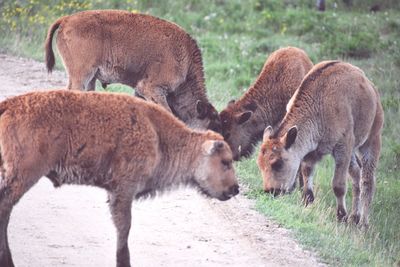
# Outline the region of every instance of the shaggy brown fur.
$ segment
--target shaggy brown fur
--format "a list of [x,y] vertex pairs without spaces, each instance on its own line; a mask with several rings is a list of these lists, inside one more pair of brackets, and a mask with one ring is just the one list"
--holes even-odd
[[75,91],[60,90],[47,92],[35,92],[12,98],[0,103],[0,141],[1,161],[0,200],[0,266],[5,267],[13,266],[11,255],[7,239],[7,228],[10,214],[13,207],[17,202],[43,175],[47,176],[56,187],[65,184],[78,184],[98,186],[108,191],[110,203],[110,208],[117,231],[117,266],[130,266],[127,241],[131,222],[131,200],[146,196],[151,196],[181,184],[194,186],[208,196],[226,200],[238,193],[238,186],[232,165],[232,153],[228,146],[220,135],[210,131],[204,132],[196,132],[191,130],[162,108],[154,104],[122,94],[98,93],[94,92],[86,93]]
[[381,133],[384,118],[383,111],[380,101],[379,93],[361,70],[347,63],[336,61],[326,61],[316,65],[306,76],[290,102],[289,110],[276,132],[271,136],[272,128],[268,127],[265,131],[263,144],[258,159],[258,164],[264,179],[264,191],[286,191],[290,189],[294,182],[297,170],[301,161],[301,171],[308,185],[312,185],[312,177],[315,164],[326,154],[331,154],[335,161],[335,171],[332,183],[334,192],[337,199],[337,216],[340,221],[348,219],[345,203],[346,183],[347,172],[353,178],[353,195],[352,212],[350,216],[351,221],[364,227],[368,226],[369,207],[371,203],[375,189],[375,171],[379,157],[381,145]]
[[94,90],[96,78],[104,85],[112,83],[121,83],[136,88],[136,93],[146,99],[161,105],[193,128],[219,130],[220,126],[217,112],[207,99],[206,92],[201,52],[196,42],[192,37],[176,24],[148,15],[112,10],[86,11],[59,18],[49,29],[45,45],[47,70],[51,72],[55,63],[54,54],[52,48],[52,41],[54,33],[58,28],[57,41],[57,47],[69,76],[68,89]]
[[255,82],[241,98],[235,102],[232,101],[220,114],[223,134],[225,139],[230,146],[234,155],[234,159],[238,161],[241,157],[251,155],[254,145],[262,139],[264,129],[269,125],[277,125],[285,115],[287,103],[301,82],[303,78],[312,67],[312,63],[304,51],[294,47],[286,47],[278,50],[271,54],[265,63],[263,69]]

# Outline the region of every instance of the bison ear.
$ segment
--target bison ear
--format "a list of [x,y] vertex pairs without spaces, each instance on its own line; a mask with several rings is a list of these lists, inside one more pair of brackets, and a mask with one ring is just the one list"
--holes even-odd
[[206,103],[200,100],[197,100],[196,105],[196,110],[198,114],[198,117],[201,118],[205,118],[208,112],[208,107]]
[[273,131],[272,126],[269,126],[265,128],[263,135],[263,141],[265,141],[269,139],[272,134]]
[[246,111],[236,116],[236,120],[239,125],[244,123],[249,120],[251,116],[254,113],[251,111]]
[[285,137],[285,142],[284,140],[285,145],[285,149],[289,149],[292,146],[296,139],[298,131],[297,126],[292,126],[288,131]]
[[205,155],[209,155],[209,156],[213,154],[217,151],[219,151],[224,147],[224,143],[223,141],[215,140],[206,140],[203,144],[202,146],[203,152]]

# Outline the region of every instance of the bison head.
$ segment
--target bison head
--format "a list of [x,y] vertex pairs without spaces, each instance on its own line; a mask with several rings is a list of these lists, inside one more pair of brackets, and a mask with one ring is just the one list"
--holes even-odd
[[236,105],[232,99],[224,110],[220,113],[220,117],[222,129],[222,134],[225,140],[229,145],[233,153],[234,160],[238,160],[242,157],[249,157],[253,151],[255,143],[261,139],[263,128],[258,130],[259,126],[254,114],[256,107],[255,105],[251,103],[246,105]]
[[291,128],[281,137],[271,137],[272,127],[268,126],[264,132],[263,141],[257,162],[263,178],[264,191],[276,194],[288,192],[294,187],[296,174],[300,164],[301,159],[291,149],[297,137],[297,127],[295,126]]
[[201,147],[201,152],[199,157],[198,164],[196,167],[193,182],[201,192],[210,197],[216,198],[220,200],[227,200],[239,193],[239,188],[235,174],[232,159],[232,153],[228,145],[223,140],[206,140]]

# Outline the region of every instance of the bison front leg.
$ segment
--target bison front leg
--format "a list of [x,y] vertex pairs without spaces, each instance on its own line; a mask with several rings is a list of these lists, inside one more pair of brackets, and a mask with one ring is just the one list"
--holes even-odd
[[[10,215],[14,205],[16,204],[26,191],[28,191],[39,179],[41,175],[33,176],[17,176],[12,174],[7,176],[7,174],[0,178],[0,245],[0,267],[12,267],[14,266],[8,242],[8,234],[7,234]],[[24,173],[26,169],[22,167],[19,171],[20,173]],[[24,166],[25,162],[22,160],[19,161],[20,165]]]
[[310,204],[314,201],[313,186],[313,177],[315,165],[316,162],[312,160],[308,160],[310,161],[303,161],[301,164],[301,174],[303,182],[303,201],[305,205],[306,206]]
[[[7,234],[10,215],[14,206],[19,200],[40,178],[44,174],[42,166],[34,160],[40,157],[31,152],[28,157],[19,157],[18,160],[13,161],[3,157],[3,163],[2,167],[7,166],[8,168],[4,171],[0,177],[0,267],[12,267],[14,266],[8,242],[8,234]],[[18,164],[18,168],[14,165]],[[25,149],[28,151],[33,151],[31,150]],[[18,163],[14,164],[14,161]]]
[[130,267],[130,255],[128,245],[128,238],[131,225],[131,210],[132,198],[114,193],[109,193],[109,203],[113,221],[116,227],[117,233],[117,248],[116,255],[117,267]]
[[317,162],[321,160],[322,156],[322,155],[316,152],[312,152],[305,156],[305,157],[301,163],[300,168],[301,178],[303,181],[303,200],[306,206],[314,201],[313,184],[313,178],[315,166]]

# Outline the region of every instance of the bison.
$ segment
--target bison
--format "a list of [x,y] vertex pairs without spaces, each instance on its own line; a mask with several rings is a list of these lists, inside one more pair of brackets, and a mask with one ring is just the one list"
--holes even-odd
[[45,92],[34,92],[8,99],[0,103],[0,170],[1,174],[0,187],[0,266],[7,267],[14,266],[7,238],[7,228],[12,208],[24,194],[44,175],[51,180],[55,187],[65,184],[91,185],[105,189],[108,193],[110,210],[117,230],[117,266],[130,266],[129,248],[127,243],[131,222],[131,204],[133,200],[149,196],[182,185],[194,186],[207,196],[223,200],[227,200],[238,193],[238,185],[232,164],[232,153],[222,136],[212,131],[198,132],[190,129],[160,106],[137,98],[122,94],[93,92],[84,93],[79,91],[58,90]]
[[262,70],[254,84],[248,90],[238,101],[231,101],[225,109],[220,114],[222,129],[222,134],[229,145],[233,153],[234,159],[238,160],[242,157],[250,156],[256,143],[262,140],[263,132],[268,125],[278,125],[284,116],[286,111],[286,105],[308,71],[312,68],[313,64],[303,50],[293,47],[287,47],[278,50],[271,54],[266,61]]
[[349,217],[349,221],[359,225],[363,228],[368,226],[368,215],[375,188],[375,173],[381,149],[381,133],[383,125],[384,116],[379,94],[374,86],[360,69],[350,64],[338,61],[326,61],[318,64],[307,74],[291,100],[286,115],[275,132],[271,126],[265,129],[262,146],[258,158],[258,165],[263,177],[265,191],[278,193],[290,191],[294,183],[297,170],[300,165],[302,174],[307,184],[311,185],[315,165],[325,154],[331,154],[335,161],[335,169],[332,184],[337,203],[337,217],[339,221],[347,221],[347,214],[345,202],[346,186],[346,177],[348,172],[352,178],[352,211]]
[[178,25],[149,15],[114,10],[83,11],[72,15],[61,17],[50,26],[45,43],[45,59],[47,68],[50,73],[55,65],[54,54],[52,48],[52,41],[54,33],[58,28],[57,41],[57,47],[69,76],[68,89],[94,90],[97,79],[105,86],[111,83],[121,83],[136,88],[137,95],[161,105],[174,114],[192,128],[219,130],[220,126],[218,114],[207,98],[201,52],[195,40]]

